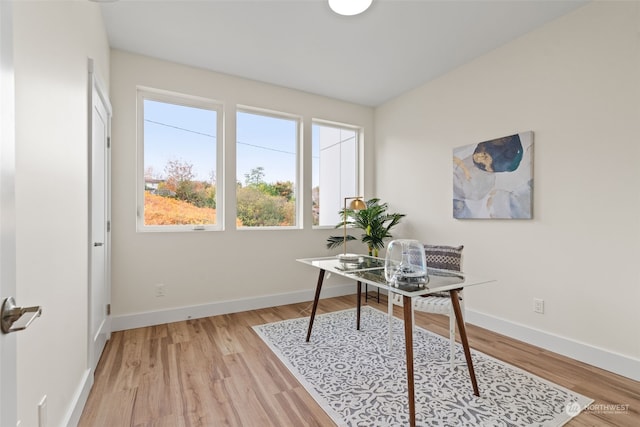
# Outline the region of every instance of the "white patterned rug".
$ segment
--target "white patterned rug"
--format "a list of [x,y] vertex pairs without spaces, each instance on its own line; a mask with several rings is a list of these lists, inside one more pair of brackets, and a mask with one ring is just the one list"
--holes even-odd
[[[310,342],[305,342],[309,318],[299,318],[253,327],[258,334],[337,424],[341,426],[403,426],[409,424],[403,325],[402,320],[394,318],[393,351],[388,351],[387,314],[365,305],[362,309],[360,332],[355,329],[355,309],[316,316]],[[581,395],[472,349],[472,356],[481,397],[474,397],[461,346],[457,345],[456,360],[461,363],[452,371],[448,362],[449,343],[447,339],[418,327],[414,334],[416,417],[418,426],[561,426],[594,401]]]

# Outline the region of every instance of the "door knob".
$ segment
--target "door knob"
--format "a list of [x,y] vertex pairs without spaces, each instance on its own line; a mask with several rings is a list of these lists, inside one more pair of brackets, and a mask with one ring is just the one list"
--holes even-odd
[[101,242],[94,242],[94,247],[98,247],[103,246],[103,243]]
[[15,301],[13,297],[8,297],[3,302],[0,311],[1,329],[3,333],[7,333],[19,331],[27,328],[35,319],[41,315],[43,309],[39,306],[27,307],[19,307],[15,305]]

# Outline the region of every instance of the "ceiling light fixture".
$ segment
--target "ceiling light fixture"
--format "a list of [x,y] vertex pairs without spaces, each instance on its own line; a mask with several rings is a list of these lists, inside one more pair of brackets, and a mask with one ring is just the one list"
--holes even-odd
[[332,10],[336,13],[341,15],[350,16],[356,15],[361,13],[368,9],[372,3],[373,0],[328,0],[329,5]]

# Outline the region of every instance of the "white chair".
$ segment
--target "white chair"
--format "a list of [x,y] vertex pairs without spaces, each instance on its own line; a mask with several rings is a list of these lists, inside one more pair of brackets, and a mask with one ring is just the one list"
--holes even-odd
[[[451,368],[454,368],[455,352],[455,340],[456,322],[455,315],[451,301],[449,292],[442,292],[413,298],[412,311],[413,323],[415,326],[415,310],[430,313],[449,315],[450,353],[450,360]],[[430,245],[424,244],[427,267],[458,272],[462,272],[462,254],[463,246]],[[392,336],[392,330],[391,323],[393,315],[393,304],[402,306],[402,296],[394,293],[388,297],[389,333],[389,347],[391,350]],[[464,318],[464,304],[463,291],[459,291],[460,303],[461,310]]]

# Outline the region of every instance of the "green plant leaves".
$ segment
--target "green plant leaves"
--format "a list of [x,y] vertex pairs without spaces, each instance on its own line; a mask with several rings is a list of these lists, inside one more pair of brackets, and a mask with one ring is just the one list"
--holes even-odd
[[[350,227],[359,229],[363,231],[359,239],[368,247],[370,255],[380,249],[384,248],[384,240],[392,237],[390,230],[397,225],[406,214],[392,213],[387,213],[388,205],[387,203],[380,204],[378,198],[374,198],[366,201],[366,209],[355,211],[348,209],[346,211],[347,218],[346,223]],[[330,236],[327,240],[327,248],[331,249],[340,246],[344,243],[344,236]],[[347,234],[347,241],[357,240],[357,238]],[[334,228],[342,228],[345,222],[341,222]],[[343,209],[338,213],[344,218],[345,210]]]

